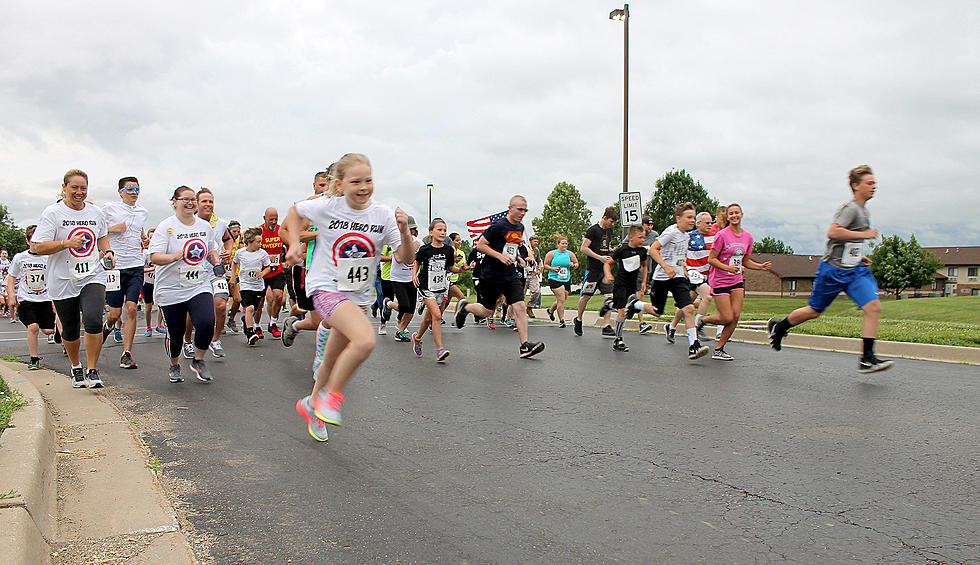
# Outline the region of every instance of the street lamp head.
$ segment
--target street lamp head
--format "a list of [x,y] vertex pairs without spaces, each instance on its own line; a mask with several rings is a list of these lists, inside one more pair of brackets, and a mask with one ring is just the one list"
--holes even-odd
[[434,186],[434,185],[430,183],[431,184],[427,184],[427,189],[432,190]]
[[623,9],[617,9],[610,12],[609,17],[610,20],[621,21],[625,20],[626,16],[626,11]]

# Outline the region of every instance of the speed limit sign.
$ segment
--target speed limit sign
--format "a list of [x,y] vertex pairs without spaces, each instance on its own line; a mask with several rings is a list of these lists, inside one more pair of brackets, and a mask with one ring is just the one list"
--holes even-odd
[[639,224],[641,220],[642,207],[641,196],[641,192],[622,192],[619,197],[621,224],[625,227],[634,224]]

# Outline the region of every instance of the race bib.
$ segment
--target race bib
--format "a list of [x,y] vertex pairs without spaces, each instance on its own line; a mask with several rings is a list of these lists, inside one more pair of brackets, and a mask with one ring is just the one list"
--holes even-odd
[[218,277],[212,281],[212,290],[214,294],[228,294],[229,290],[228,283],[226,279],[222,277]]
[[259,281],[258,271],[254,270],[248,270],[242,272],[242,278],[246,281],[251,282],[255,282]]
[[363,257],[361,258],[340,258],[337,262],[338,274],[337,285],[339,291],[356,292],[363,292],[373,287],[376,272],[375,265],[375,258],[371,257]]
[[566,280],[569,278],[569,271],[568,267],[562,266],[564,267],[559,267],[557,272],[557,276],[559,279]]
[[622,259],[623,267],[625,271],[630,272],[636,271],[640,266],[640,257],[637,255]]
[[679,257],[674,259],[674,266],[679,269],[683,269],[686,265],[686,257]]
[[731,256],[729,260],[729,265],[738,268],[740,273],[742,267],[743,255],[739,254]]
[[270,264],[273,268],[273,270],[280,265],[280,262],[281,256],[277,254],[278,255],[272,256],[270,256]]
[[201,265],[181,265],[179,268],[180,284],[182,288],[191,288],[199,286],[204,280],[204,273]]
[[144,271],[144,282],[147,284],[155,284],[155,270]]
[[429,291],[438,291],[446,288],[446,273],[444,264],[434,265],[430,263],[428,273],[427,287]]
[[863,248],[863,242],[851,242],[846,244],[845,242],[841,259],[841,265],[845,267],[853,267],[858,265],[861,259]]
[[107,292],[119,291],[121,287],[120,286],[120,271],[116,269],[105,270],[106,279],[106,283],[105,288]]
[[514,243],[505,243],[503,250],[503,254],[516,260],[518,253],[518,249],[519,245]]
[[583,286],[581,292],[583,294],[595,294],[597,284],[596,280],[591,282],[586,282]]
[[87,278],[95,271],[97,264],[97,259],[91,255],[83,257],[79,257],[69,254],[68,261],[69,270],[72,281],[79,282]]
[[700,284],[704,282],[704,274],[698,271],[693,270],[688,272],[688,277],[691,283],[695,285]]
[[25,286],[28,292],[37,293],[43,292],[45,289],[45,271],[40,269],[35,270],[30,270],[25,273],[23,280]]

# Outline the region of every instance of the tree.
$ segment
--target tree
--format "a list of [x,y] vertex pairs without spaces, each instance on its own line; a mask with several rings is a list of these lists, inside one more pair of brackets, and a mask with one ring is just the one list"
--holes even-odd
[[792,255],[794,252],[792,247],[777,239],[766,235],[761,241],[754,242],[752,253],[791,254]]
[[700,183],[696,181],[682,168],[680,171],[672,170],[656,181],[653,195],[644,209],[644,215],[650,216],[654,221],[654,229],[660,232],[675,222],[675,209],[676,205],[689,201],[693,203],[696,208],[697,212],[705,211],[714,214],[718,206],[718,201],[710,196],[707,191]]
[[24,230],[15,225],[5,205],[0,204],[0,248],[7,249],[9,256],[27,249],[26,236]]
[[897,235],[884,238],[881,243],[876,245],[871,255],[872,263],[871,268],[880,288],[893,290],[897,297],[903,290],[917,288],[932,283],[936,272],[943,267],[943,263],[933,254],[921,248],[913,234],[907,243]]
[[586,263],[585,259],[579,251],[584,233],[590,224],[591,214],[580,194],[574,185],[564,182],[559,182],[552,191],[548,198],[541,216],[533,219],[531,223],[535,232],[541,239],[539,252],[543,258],[548,251],[555,249],[557,245],[553,235],[559,233],[569,239],[569,249],[577,254],[581,267],[572,271],[572,281],[579,280],[583,277]]

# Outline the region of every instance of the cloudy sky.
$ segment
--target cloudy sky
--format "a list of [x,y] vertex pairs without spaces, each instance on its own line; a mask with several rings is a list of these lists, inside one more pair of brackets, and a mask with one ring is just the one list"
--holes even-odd
[[[403,206],[423,223],[427,215],[427,183],[434,183],[433,211],[461,232],[465,221],[502,209],[511,193],[525,193],[535,217],[557,181],[574,183],[594,212],[615,200],[621,187],[623,25],[608,19],[609,11],[622,5],[592,1],[398,2],[31,2],[0,0],[0,199],[23,227],[56,198],[64,171],[77,167],[90,173],[90,196],[97,204],[116,199],[115,180],[124,175],[138,175],[153,225],[170,213],[168,197],[176,185],[209,186],[215,191],[218,215],[257,225],[266,206],[285,207],[311,192],[312,174],[350,150],[367,154],[373,161],[377,200]],[[915,234],[924,245],[980,245],[980,64],[980,11],[974,2],[643,2],[630,4],[630,188],[650,199],[655,179],[671,169],[686,169],[720,200],[741,202],[750,232],[782,238],[799,252],[819,252],[834,209],[849,196],[845,172],[862,162],[874,166],[880,190],[869,206],[874,224],[888,233]]]

